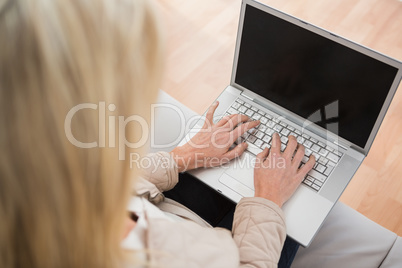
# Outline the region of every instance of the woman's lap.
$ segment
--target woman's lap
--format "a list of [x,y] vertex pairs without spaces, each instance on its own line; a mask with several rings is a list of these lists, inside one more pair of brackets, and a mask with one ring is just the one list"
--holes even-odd
[[[180,173],[179,178],[179,183],[171,190],[163,193],[165,196],[174,200],[184,205],[200,216],[214,227],[222,227],[231,230],[235,208],[236,204],[194,177],[187,173]],[[290,267],[299,246],[296,242],[289,238],[287,238],[284,245],[278,267]]]

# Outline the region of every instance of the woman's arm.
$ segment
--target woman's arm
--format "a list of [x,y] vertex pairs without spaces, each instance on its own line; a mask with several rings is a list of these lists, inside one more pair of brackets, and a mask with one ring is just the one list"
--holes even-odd
[[270,151],[266,148],[261,154],[257,155],[254,174],[255,197],[251,198],[243,198],[238,204],[236,208],[233,225],[233,237],[239,249],[241,263],[249,267],[276,267],[280,257],[281,252],[286,236],[285,220],[281,207],[292,195],[308,172],[311,170],[315,163],[314,156],[310,157],[309,161],[299,169],[300,164],[304,154],[304,147],[296,142],[296,137],[290,136],[288,144],[284,152],[280,151],[281,144],[279,136],[276,132],[273,136],[272,145]]
[[142,177],[151,183],[155,185],[158,190],[162,192],[172,189],[178,183],[178,172],[182,172],[201,167],[211,167],[221,165],[241,155],[247,147],[247,143],[242,143],[231,150],[230,148],[236,140],[247,131],[257,126],[260,121],[250,121],[249,117],[244,115],[231,115],[223,118],[215,124],[213,122],[213,115],[219,103],[215,102],[211,107],[207,113],[205,122],[203,127],[189,142],[182,146],[176,148],[169,153],[163,152],[148,154],[142,162],[147,163],[147,167],[142,167]]

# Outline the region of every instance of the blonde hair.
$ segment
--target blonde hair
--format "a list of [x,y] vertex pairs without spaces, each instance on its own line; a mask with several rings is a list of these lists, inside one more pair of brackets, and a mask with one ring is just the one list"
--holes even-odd
[[[118,147],[109,146],[86,149],[78,148],[69,142],[64,131],[64,121],[69,110],[78,104],[103,102],[116,105],[115,115],[126,116],[135,114],[148,118],[146,110],[155,97],[161,74],[161,51],[159,25],[149,0],[10,0],[6,1],[0,0],[0,213],[0,267],[87,267],[120,267],[124,264],[123,255],[120,245],[128,199],[136,172],[129,169],[128,161],[118,161]],[[72,131],[77,140],[89,142],[99,139],[98,111],[87,111],[76,115],[73,120]],[[141,133],[138,127],[132,127],[125,132],[128,140],[137,141]]]

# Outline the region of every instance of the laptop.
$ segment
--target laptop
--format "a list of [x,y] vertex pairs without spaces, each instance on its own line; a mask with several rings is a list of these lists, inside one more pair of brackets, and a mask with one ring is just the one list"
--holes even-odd
[[[402,77],[402,63],[308,23],[252,0],[243,0],[241,10],[231,81],[217,99],[221,103],[215,113],[217,121],[224,115],[241,113],[261,122],[258,127],[245,133],[237,142],[248,142],[248,149],[242,156],[220,167],[208,169],[199,169],[189,172],[194,176],[231,200],[238,202],[241,198],[254,196],[253,173],[255,156],[266,147],[270,147],[272,135],[275,131],[281,136],[282,151],[286,146],[289,135],[294,135],[306,150],[304,162],[313,154],[316,158],[316,165],[308,174],[289,201],[284,204],[283,210],[286,217],[287,235],[305,247],[309,246],[320,227],[368,153]],[[183,140],[181,144],[186,142],[200,130],[205,118],[199,120],[196,125]]]

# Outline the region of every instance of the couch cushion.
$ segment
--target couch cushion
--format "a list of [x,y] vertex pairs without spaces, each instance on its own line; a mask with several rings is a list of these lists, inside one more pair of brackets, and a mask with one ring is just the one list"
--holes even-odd
[[155,106],[153,107],[154,119],[150,128],[151,142],[149,152],[170,151],[178,145],[180,141],[184,138],[186,134],[196,122],[199,115],[175,99],[164,91],[160,90]]
[[[397,238],[397,235],[374,222],[342,203],[338,202],[328,216],[320,230],[308,248],[299,248],[298,252],[294,261],[292,267],[307,267],[311,268],[316,267],[336,268],[341,267],[379,267],[387,255]],[[389,262],[393,262],[395,258],[392,254],[389,258]]]
[[402,267],[402,238],[400,237],[398,237],[390,251],[380,267],[383,268],[398,268]]

